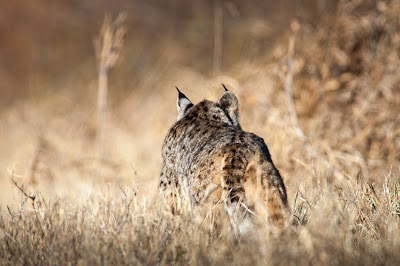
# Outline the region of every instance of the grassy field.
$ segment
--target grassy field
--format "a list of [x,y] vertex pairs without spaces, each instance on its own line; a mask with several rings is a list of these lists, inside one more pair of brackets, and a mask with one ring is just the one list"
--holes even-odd
[[[104,0],[95,7],[89,2],[61,1],[47,6],[43,0],[31,5],[19,0],[0,3],[0,38],[3,44],[0,59],[1,100],[0,119],[0,265],[187,264],[282,265],[400,265],[400,38],[400,1],[318,1],[284,1],[278,5],[271,1],[258,1],[252,5],[239,2],[173,1],[143,3],[118,1],[112,4]],[[195,103],[205,99],[216,100],[223,93],[222,82],[239,98],[242,128],[263,137],[286,185],[293,223],[277,236],[260,227],[246,237],[235,239],[226,217],[198,209],[191,211],[184,205],[179,215],[171,215],[160,202],[157,185],[161,164],[161,147],[165,134],[176,119],[176,85]],[[126,35],[118,61],[108,74],[108,91],[106,115],[102,117],[103,128],[99,139],[98,110],[98,68],[93,41],[98,34],[107,10],[114,19],[121,9],[126,11]]]

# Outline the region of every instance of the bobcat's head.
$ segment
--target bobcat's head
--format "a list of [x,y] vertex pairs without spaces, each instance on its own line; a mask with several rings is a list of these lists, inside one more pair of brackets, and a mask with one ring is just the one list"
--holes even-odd
[[181,93],[177,87],[178,92],[177,103],[178,115],[177,122],[187,116],[188,120],[194,117],[200,119],[206,119],[226,123],[238,129],[241,129],[239,122],[239,104],[237,99],[233,92],[228,91],[224,85],[225,91],[222,95],[217,102],[213,102],[205,100],[195,105],[182,93]]

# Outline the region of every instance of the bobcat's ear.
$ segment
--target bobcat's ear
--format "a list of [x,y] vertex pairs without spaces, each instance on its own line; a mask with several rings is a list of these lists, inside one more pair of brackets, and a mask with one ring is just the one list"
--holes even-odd
[[227,90],[225,86],[224,85],[225,90],[226,90],[220,98],[219,97],[218,103],[224,111],[228,114],[231,119],[234,126],[240,129],[241,129],[239,122],[239,105],[238,100],[233,92]]
[[177,87],[176,88],[178,92],[177,102],[178,116],[177,121],[178,121],[184,117],[189,109],[194,106],[190,100],[182,93],[181,93]]

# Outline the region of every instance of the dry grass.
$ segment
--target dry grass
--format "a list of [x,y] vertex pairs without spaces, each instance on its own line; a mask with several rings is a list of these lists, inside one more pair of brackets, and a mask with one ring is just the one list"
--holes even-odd
[[[307,202],[300,194],[296,197],[295,214],[301,217],[303,224],[293,228],[287,228],[283,234],[277,237],[271,237],[260,228],[255,237],[236,240],[230,230],[228,221],[220,222],[218,230],[210,231],[207,226],[201,225],[196,213],[189,213],[173,216],[157,203],[150,203],[137,199],[135,192],[129,188],[121,189],[119,198],[109,193],[92,195],[85,198],[70,200],[57,198],[47,199],[38,194],[35,200],[23,197],[20,207],[15,210],[8,209],[8,213],[3,213],[0,223],[2,231],[2,264],[126,264],[228,264],[285,264],[349,264],[353,265],[380,264],[390,264],[395,265],[399,263],[398,251],[400,247],[398,223],[399,216],[398,191],[399,185],[392,176],[388,176],[387,185],[371,194],[360,186],[356,187],[348,194],[342,191],[331,191],[324,189],[312,193],[313,202]],[[314,197],[321,199],[315,202]]]
[[[265,264],[365,265],[370,264],[400,265],[400,71],[400,26],[398,18],[400,3],[396,1],[340,1],[326,18],[319,20],[316,26],[303,17],[291,21],[291,29],[280,34],[269,51],[259,50],[257,58],[250,57],[229,68],[223,65],[227,55],[240,44],[233,41],[222,48],[221,76],[210,78],[211,74],[187,66],[187,62],[197,60],[211,68],[212,62],[193,56],[169,39],[162,39],[160,57],[151,70],[141,73],[139,69],[133,74],[141,77],[131,92],[121,90],[119,79],[129,80],[132,75],[123,71],[131,62],[122,61],[110,78],[108,114],[104,129],[103,158],[101,165],[96,165],[97,91],[95,71],[86,70],[94,76],[63,84],[64,90],[42,90],[27,100],[18,101],[0,113],[0,165],[3,170],[0,174],[1,193],[0,198],[0,265],[39,264]],[[263,137],[286,184],[294,225],[289,226],[281,235],[270,235],[261,227],[247,237],[235,240],[225,216],[211,216],[201,210],[188,211],[184,207],[180,215],[173,216],[164,209],[158,198],[157,181],[161,165],[160,150],[164,135],[176,118],[174,85],[178,85],[194,103],[204,98],[216,99],[222,92],[221,81],[239,97],[242,127]],[[266,24],[247,24],[257,37]],[[129,38],[122,56],[129,57],[139,45],[131,48]],[[230,4],[222,8],[234,14],[235,6]],[[196,21],[191,27],[201,27],[201,21]],[[259,39],[276,37],[274,32]],[[229,20],[224,10],[224,23]],[[74,88],[87,88],[84,93]],[[93,175],[93,164],[97,174]]]

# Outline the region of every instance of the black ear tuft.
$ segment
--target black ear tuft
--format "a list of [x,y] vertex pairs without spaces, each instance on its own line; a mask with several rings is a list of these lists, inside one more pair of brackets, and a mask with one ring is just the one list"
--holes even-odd
[[222,83],[221,83],[226,92],[228,91],[228,90],[224,84]]
[[177,89],[178,93],[178,99],[186,98],[187,100],[187,97],[179,90],[177,86],[174,87]]
[[177,120],[179,120],[183,118],[186,114],[189,109],[194,106],[191,102],[184,94],[180,92],[180,91],[176,86],[176,88],[178,92],[177,102],[178,116]]

